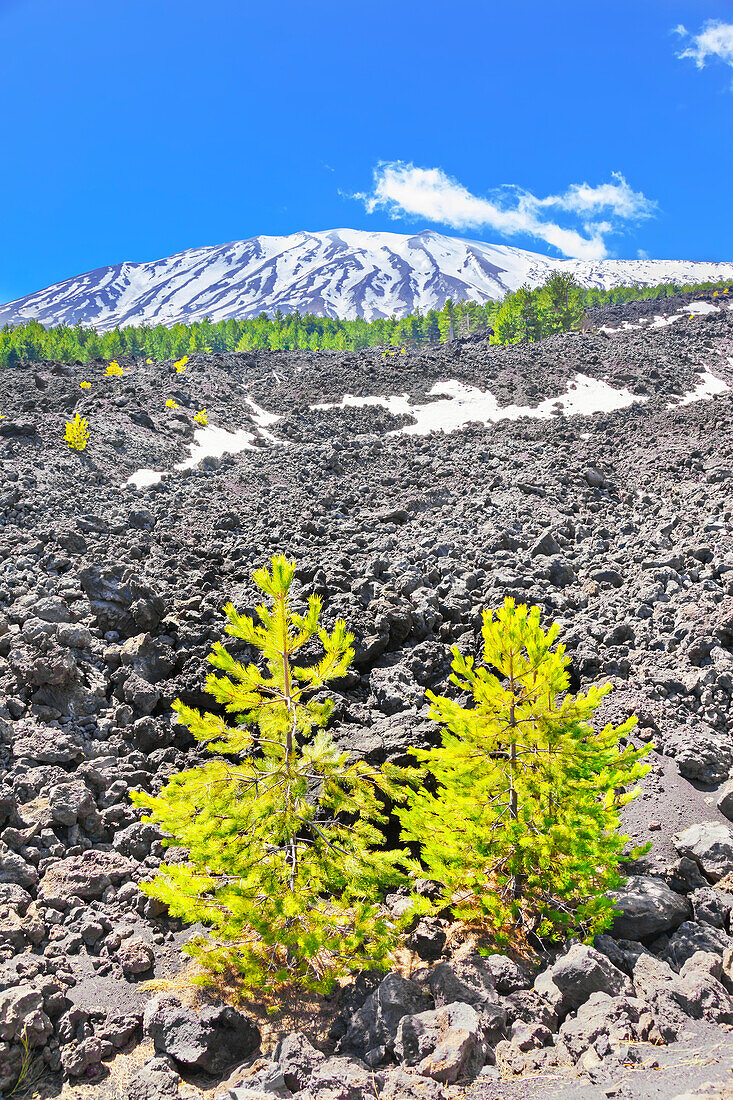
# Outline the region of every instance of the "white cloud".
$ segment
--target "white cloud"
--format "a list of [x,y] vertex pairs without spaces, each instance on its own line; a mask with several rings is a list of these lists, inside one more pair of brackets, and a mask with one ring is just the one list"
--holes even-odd
[[[585,183],[572,185],[562,194],[540,198],[523,189],[507,186],[488,197],[477,196],[439,168],[420,168],[408,162],[382,162],[375,168],[373,193],[353,196],[363,200],[368,213],[385,208],[392,218],[419,217],[458,229],[490,229],[504,236],[526,235],[544,241],[566,256],[590,260],[601,259],[608,255],[606,236],[619,231],[620,223],[639,220],[652,214],[655,205],[640,192],[634,192],[620,173],[612,173],[612,181],[595,186]],[[562,225],[546,215],[552,210],[569,215],[580,225]],[[597,220],[603,212],[605,219]]]
[[584,183],[571,185],[563,195],[553,196],[538,201],[538,205],[556,206],[561,209],[581,214],[587,214],[607,210],[620,219],[633,220],[650,216],[654,211],[656,204],[647,199],[642,193],[633,191],[622,174],[617,172],[612,172],[612,182],[604,183],[594,187]]
[[699,69],[704,68],[708,59],[716,57],[733,68],[733,23],[724,23],[718,20],[710,20],[704,24],[702,30],[697,35],[690,35],[686,28],[681,24],[675,28],[675,33],[692,38],[689,46],[677,55],[680,58],[687,58],[693,60]]

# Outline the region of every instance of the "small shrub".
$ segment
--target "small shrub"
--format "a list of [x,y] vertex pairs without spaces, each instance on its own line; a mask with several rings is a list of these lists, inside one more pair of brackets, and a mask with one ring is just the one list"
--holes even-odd
[[91,383],[85,380],[80,382],[80,388],[84,390],[91,388]]
[[174,399],[170,398],[166,402],[166,407],[172,409],[178,409],[180,406]]
[[605,893],[624,882],[619,870],[628,838],[619,833],[619,810],[639,792],[626,790],[650,770],[639,761],[649,750],[618,746],[637,721],[633,717],[619,726],[594,730],[589,721],[611,686],[592,686],[586,694],[567,694],[569,660],[562,645],[552,648],[559,632],[556,624],[542,631],[539,607],[516,606],[509,597],[497,612],[487,611],[483,615],[484,668],[454,648],[452,683],[472,698],[468,708],[454,699],[428,692],[432,716],[444,726],[442,746],[415,753],[433,779],[432,791],[423,785],[408,793],[408,808],[400,811],[404,839],[420,846],[427,874],[445,887],[441,905],[450,904],[457,918],[477,923],[498,942],[506,941],[522,929],[543,934],[577,932],[588,938],[611,923],[614,905]]
[[[209,675],[206,685],[221,713],[201,713],[178,701],[173,705],[179,720],[215,756],[202,766],[172,777],[157,797],[142,792],[131,795],[134,803],[147,809],[171,843],[187,849],[188,861],[162,864],[155,879],[140,886],[145,893],[165,903],[173,915],[208,925],[212,933],[194,937],[184,949],[211,974],[236,978],[244,991],[272,990],[292,981],[321,992],[352,970],[385,965],[398,931],[378,910],[379,892],[403,879],[399,853],[382,851],[384,815],[379,793],[399,799],[402,793],[389,775],[362,762],[350,763],[324,730],[334,706],[330,700],[313,698],[328,682],[343,677],[353,658],[352,637],[339,619],[330,632],[320,627],[321,598],[310,596],[305,615],[293,612],[289,596],[296,564],[277,555],[268,568],[256,570],[253,579],[270,604],[257,606],[258,623],[227,605],[228,633],[260,653],[264,666],[237,660],[218,642],[208,660],[223,676]],[[305,649],[313,664],[295,663]]]
[[108,376],[113,376],[118,377],[123,375],[123,370],[120,366],[116,360],[112,360],[107,366],[105,373]]
[[185,372],[188,360],[188,356],[184,355],[183,357],[175,361],[173,365],[176,373],[181,373]]
[[76,413],[72,420],[66,422],[64,439],[70,449],[80,452],[84,451],[88,444],[90,437],[87,419]]
[[21,1062],[18,1078],[9,1095],[19,1099],[30,1100],[38,1096],[37,1087],[44,1074],[45,1065],[39,1053],[32,1049],[29,1042],[27,1025],[24,1025],[19,1037],[22,1049]]
[[208,426],[208,418],[206,409],[203,409],[194,414],[193,420],[200,425],[204,426]]

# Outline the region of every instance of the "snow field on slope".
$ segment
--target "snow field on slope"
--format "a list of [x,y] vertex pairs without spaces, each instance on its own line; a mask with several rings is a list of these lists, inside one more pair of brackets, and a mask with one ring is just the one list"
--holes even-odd
[[524,284],[537,285],[554,269],[571,273],[585,286],[606,288],[627,283],[696,282],[733,278],[733,264],[695,261],[633,260],[584,261],[553,258],[518,248],[445,235],[427,230],[412,235],[338,229],[315,232],[302,231],[288,236],[261,236],[220,245],[194,248],[147,263],[125,262],[75,276],[0,307],[0,324],[37,320],[46,325],[75,322],[78,318],[102,332],[124,324],[193,322],[207,316],[214,321],[257,316],[260,312],[313,312],[346,319],[362,316],[369,320],[442,306],[446,299],[494,300]]
[[[314,404],[308,407],[315,412],[380,405],[393,415],[409,415],[416,423],[387,433],[391,435],[405,434],[426,435],[435,430],[449,434],[473,423],[488,425],[503,420],[517,420],[523,417],[546,419],[556,416],[585,416],[615,411],[648,400],[631,393],[628,388],[616,389],[605,382],[579,373],[569,384],[566,393],[546,399],[535,407],[515,405],[500,406],[492,393],[456,380],[435,383],[428,394],[442,399],[422,405],[412,404],[409,394],[385,396],[357,396],[346,394],[339,402]],[[195,469],[205,458],[216,458],[254,448],[255,435],[246,428],[231,432],[214,424],[195,430],[188,458],[172,467],[174,472]],[[666,405],[671,409],[729,391],[731,386],[711,372],[703,371],[697,386]],[[282,417],[267,411],[249,398],[244,398],[251,409],[258,434],[272,444],[284,445],[268,428]],[[128,478],[126,484],[141,489],[159,483],[166,472],[140,468]]]
[[[196,468],[205,458],[219,458],[226,454],[235,454],[247,449],[255,449],[254,441],[255,435],[247,429],[242,429],[232,432],[215,425],[209,425],[195,430],[193,442],[189,444],[190,457],[172,467],[174,471],[183,471]],[[251,398],[245,398],[251,408],[258,433],[270,443],[280,443],[267,426],[275,423],[282,418],[277,414],[270,413],[256,404]],[[158,471],[144,468],[138,470],[128,478],[126,484],[139,488],[145,488],[159,483],[167,471]]]
[[604,381],[577,374],[565,393],[545,400],[535,407],[514,405],[501,406],[491,392],[453,380],[436,383],[429,392],[429,396],[445,395],[445,399],[422,405],[414,405],[407,394],[387,397],[359,397],[347,394],[337,403],[313,405],[312,410],[323,410],[372,405],[381,405],[394,415],[405,414],[414,418],[415,423],[389,434],[427,434],[432,431],[453,432],[471,423],[491,424],[503,420],[516,420],[522,417],[547,419],[555,415],[590,415],[597,412],[610,412],[647,399],[634,396],[627,388],[617,390]]
[[729,303],[723,302],[719,305],[704,301],[697,301],[687,305],[680,307],[675,314],[669,316],[655,315],[652,321],[645,317],[636,322],[624,321],[620,327],[602,326],[599,331],[609,333],[639,329],[647,325],[653,328],[659,328],[668,326],[686,317],[706,315],[728,309],[733,311],[733,302]]

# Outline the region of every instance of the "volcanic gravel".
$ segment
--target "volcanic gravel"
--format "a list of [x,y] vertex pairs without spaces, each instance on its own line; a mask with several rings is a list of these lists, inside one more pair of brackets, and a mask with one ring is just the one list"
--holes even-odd
[[[134,887],[162,862],[161,838],[129,803],[130,789],[156,790],[173,774],[202,760],[202,751],[170,717],[174,699],[205,707],[206,654],[223,636],[225,602],[250,613],[256,600],[250,572],[280,551],[298,560],[298,598],[320,593],[327,625],[342,616],[357,638],[354,668],[337,687],[333,730],[338,743],[373,763],[408,761],[410,747],[437,741],[423,693],[446,685],[451,645],[478,652],[482,608],[499,606],[507,595],[540,606],[545,622],[556,620],[571,659],[573,691],[610,680],[615,689],[603,705],[602,721],[640,717],[633,739],[653,744],[644,792],[624,813],[632,839],[654,844],[632,873],[659,877],[680,894],[702,889],[672,841],[675,834],[699,823],[731,824],[717,804],[733,765],[733,391],[678,405],[708,371],[733,386],[733,311],[726,308],[653,329],[649,317],[675,313],[691,299],[678,298],[596,312],[591,330],[526,346],[494,348],[481,336],[398,355],[370,351],[191,355],[182,375],[171,364],[119,359],[124,377],[105,377],[105,364],[32,363],[0,370],[0,1023],[0,1089],[11,1087],[19,1056],[19,1012],[36,1022],[34,1048],[51,1081],[88,1082],[90,1098],[177,1095],[163,1085],[119,1085],[103,1066],[141,1041],[146,979],[176,975],[187,931]],[[641,400],[616,412],[472,424],[449,434],[401,434],[413,419],[378,406],[313,410],[344,397],[408,396],[413,404],[433,402],[432,386],[451,379],[493,393],[501,405],[533,406],[564,393],[578,373],[628,391]],[[467,1096],[674,1096],[688,1085],[683,1068],[659,1077],[661,1091],[604,1091],[634,1072],[613,1061],[607,1082],[602,1067],[574,1067],[588,1091],[551,1091],[543,1079],[512,1084],[479,1076]],[[194,438],[193,414],[205,407],[210,426],[252,433],[250,448],[176,472]],[[63,444],[64,423],[77,411],[88,418],[92,441],[81,455]],[[700,1050],[731,1049],[724,1017],[706,1025]],[[139,490],[125,483],[141,467],[165,473],[160,483]],[[194,1097],[216,1087],[215,1077],[185,1086]],[[665,959],[669,935],[643,947]],[[351,1097],[323,1086],[304,1096]],[[17,1009],[18,989],[41,996]],[[281,417],[263,430],[261,409]],[[430,1096],[459,1095],[438,1082]],[[166,1087],[184,1069],[174,1058]]]

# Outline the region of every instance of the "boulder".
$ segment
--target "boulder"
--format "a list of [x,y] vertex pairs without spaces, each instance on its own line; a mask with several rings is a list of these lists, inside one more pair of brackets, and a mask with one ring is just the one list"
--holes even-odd
[[179,1086],[181,1082],[180,1076],[171,1058],[163,1055],[156,1055],[145,1063],[136,1071],[130,1077],[125,1084],[125,1100],[180,1100]]
[[528,1023],[518,1019],[511,1027],[511,1042],[523,1052],[544,1047],[550,1045],[552,1041],[552,1032],[544,1025],[540,1023]]
[[695,922],[712,925],[723,930],[729,925],[731,910],[733,910],[733,894],[714,887],[704,887],[694,891],[690,898],[692,905]]
[[447,1100],[449,1094],[440,1083],[430,1078],[423,1076],[414,1070],[407,1069],[403,1066],[388,1069],[384,1077],[384,1083],[379,1092],[379,1100]]
[[711,626],[713,634],[721,643],[725,648],[733,649],[733,597],[728,596],[718,605],[713,616]]
[[532,982],[530,975],[507,956],[500,954],[493,954],[483,959],[484,966],[490,975],[496,990],[500,994],[504,995],[513,993],[523,989],[530,989]]
[[322,1062],[317,1068],[312,1076],[306,1089],[299,1094],[299,1100],[364,1100],[375,1095],[375,1075],[358,1063],[346,1058],[333,1057]]
[[626,939],[615,939],[608,935],[600,934],[594,938],[594,947],[606,955],[615,966],[631,977],[637,960],[643,954],[652,954],[649,950],[638,942]]
[[53,820],[67,827],[74,825],[79,820],[83,820],[94,814],[97,808],[92,794],[82,779],[75,779],[68,783],[57,785],[51,788],[49,794],[49,805]]
[[129,667],[150,685],[167,679],[172,675],[175,665],[175,654],[170,646],[154,639],[149,632],[129,639],[123,643],[119,650],[120,661],[123,667]]
[[340,1052],[351,1052],[365,1055],[381,1046],[386,1051],[392,1050],[398,1025],[404,1015],[414,1015],[433,1008],[433,1001],[417,984],[394,973],[390,973],[382,981],[378,987],[366,1000],[363,1006],[353,1015],[346,1032],[336,1048]]
[[434,917],[424,917],[417,925],[409,935],[407,942],[408,946],[417,953],[420,958],[427,961],[432,961],[440,957],[446,942],[446,934],[438,919]]
[[414,1015],[403,1016],[398,1027],[395,1043],[395,1054],[400,1061],[417,1068],[419,1074],[447,1084],[453,1084],[460,1078],[473,1078],[483,1066],[487,1050],[482,1031],[480,1016],[475,1007],[459,1002]]
[[729,827],[715,822],[704,822],[693,826],[673,836],[672,841],[680,855],[688,856],[695,860],[709,878],[714,882],[718,881],[733,870],[733,835]]
[[26,861],[18,854],[9,848],[4,842],[0,841],[0,884],[16,885],[27,891],[32,889],[38,884],[38,873],[35,867]]
[[667,1041],[675,1041],[687,1025],[688,1020],[704,1017],[714,1022],[728,1022],[733,1011],[733,1002],[721,982],[722,962],[719,956],[704,952],[699,952],[690,956],[678,975],[664,960],[646,956],[640,957],[634,970],[634,985],[638,995],[648,1002],[661,1036]]
[[531,557],[544,556],[552,557],[551,556],[562,554],[562,548],[558,543],[549,527],[534,543],[530,549],[530,553]]
[[282,1073],[287,1088],[294,1092],[306,1087],[307,1081],[315,1071],[325,1060],[325,1055],[316,1049],[302,1033],[293,1032],[279,1041],[273,1053],[273,1059],[278,1065]]
[[124,856],[129,857],[138,862],[142,862],[150,852],[152,844],[160,840],[162,836],[159,828],[155,823],[138,821],[115,833],[112,839],[113,848]]
[[165,609],[162,599],[137,577],[133,570],[120,567],[102,567],[91,565],[80,570],[79,580],[89,600],[91,609],[97,624],[103,631],[115,631],[121,635],[128,636],[155,630],[164,614]]
[[64,1071],[68,1077],[75,1078],[84,1077],[88,1078],[100,1070],[103,1054],[103,1043],[97,1036],[91,1036],[79,1041],[75,1041],[62,1047],[61,1060]]
[[44,1011],[42,993],[31,984],[23,983],[0,991],[0,1040],[13,1040],[20,1041],[25,1039],[30,1047],[42,1047],[53,1032],[53,1025]]
[[233,1064],[253,1054],[260,1045],[260,1031],[251,1019],[230,1006],[206,1006],[199,1012],[184,1006],[173,996],[159,995],[151,1000],[146,1007],[143,1020],[143,1030],[152,1038],[156,1052],[169,1055],[175,1062],[186,1068],[203,1070],[213,1074],[220,1073]]
[[676,984],[684,990],[690,1003],[701,1017],[715,1023],[733,1024],[733,1000],[719,979],[701,968],[693,967],[689,969],[683,969]]
[[699,924],[685,921],[670,939],[664,952],[664,957],[674,967],[679,968],[698,951],[715,953],[721,956],[726,949],[733,946],[733,941],[724,931],[710,924]]
[[650,876],[630,876],[623,888],[610,894],[617,910],[610,932],[612,937],[634,940],[643,940],[676,929],[682,922],[692,917],[692,906],[686,898],[672,890],[662,879]]
[[430,988],[436,1007],[461,1001],[470,1005],[477,1005],[490,1002],[498,1003],[493,977],[487,960],[479,956],[470,956],[466,959],[439,963],[431,969],[429,977]]
[[65,601],[57,596],[46,596],[36,600],[33,606],[33,612],[35,616],[45,622],[57,624],[65,623],[69,623],[73,621],[73,617]]
[[138,713],[146,716],[152,714],[161,698],[158,690],[134,671],[125,680],[122,691],[125,700],[133,706]]
[[636,996],[645,1000],[649,1000],[657,990],[675,980],[675,973],[667,962],[652,955],[640,955],[634,967],[633,979]]
[[142,1011],[127,1013],[121,1010],[114,1010],[108,1014],[97,1032],[99,1038],[109,1043],[116,1049],[120,1049],[138,1035],[142,1021]]
[[135,868],[133,863],[116,852],[104,852],[92,849],[80,855],[69,857],[54,863],[49,867],[39,886],[39,898],[56,908],[65,909],[71,896],[78,897],[85,901],[100,899],[107,888],[130,879]]
[[118,959],[121,965],[124,976],[129,979],[136,975],[148,972],[153,968],[155,957],[154,950],[150,944],[137,937],[124,940],[118,951]]
[[719,790],[716,804],[719,811],[730,820],[733,820],[733,779],[729,779]]
[[13,750],[15,757],[40,764],[66,765],[75,763],[82,759],[83,752],[80,746],[74,742],[69,735],[56,728],[39,726],[34,720],[24,719],[16,724]]
[[507,1024],[512,1024],[516,1021],[521,1021],[529,1023],[541,1023],[552,1031],[558,1030],[558,1015],[554,1008],[540,992],[533,988],[519,990],[503,998],[502,1003],[505,1009]]
[[729,737],[724,733],[719,733],[702,723],[694,732],[687,727],[683,727],[674,739],[674,754],[680,774],[685,778],[709,786],[717,785],[727,778],[733,763],[733,748]]
[[607,1056],[614,1048],[631,1041],[648,1039],[654,1023],[644,1002],[630,996],[611,996],[602,992],[593,992],[588,999],[579,1009],[576,1017],[567,1020],[562,1024],[558,1036],[558,1052],[566,1055],[568,1061],[575,1064],[591,1047],[600,1058]]
[[24,889],[16,883],[4,882],[0,882],[0,909],[5,907],[13,909],[23,916],[32,900],[31,895]]
[[600,489],[608,487],[609,483],[605,475],[595,467],[587,467],[583,475],[587,485],[592,488],[598,488]]
[[553,985],[559,990],[562,1001],[560,1008],[561,1015],[576,1009],[586,1001],[592,993],[601,992],[611,997],[633,994],[633,986],[627,975],[613,965],[606,955],[587,945],[577,944],[572,946],[568,952],[557,960],[549,970],[549,976]]

